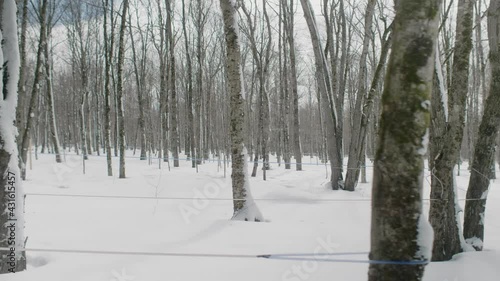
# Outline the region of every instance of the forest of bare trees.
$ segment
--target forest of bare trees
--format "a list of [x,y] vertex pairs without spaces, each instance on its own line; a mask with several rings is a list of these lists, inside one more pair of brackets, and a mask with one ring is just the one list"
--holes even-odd
[[[403,260],[415,258],[426,263],[428,256],[416,257],[418,229],[422,223],[422,187],[425,180],[431,184],[429,221],[434,231],[432,261],[446,261],[462,251],[483,249],[486,202],[490,180],[494,178],[500,111],[499,85],[500,65],[500,5],[497,0],[431,0],[413,1],[365,0],[254,0],[181,0],[17,0],[19,66],[17,111],[12,121],[16,124],[20,175],[23,180],[30,179],[30,162],[40,154],[52,154],[56,163],[64,162],[66,153],[80,154],[84,165],[97,157],[106,157],[107,175],[127,179],[127,161],[133,156],[152,166],[152,158],[174,170],[187,160],[195,173],[206,162],[217,161],[232,169],[234,216],[243,220],[262,221],[262,214],[247,212],[254,204],[247,195],[248,177],[243,171],[247,162],[254,166],[250,176],[267,180],[268,175],[281,166],[299,173],[311,164],[326,166],[330,189],[355,192],[359,182],[367,183],[366,167],[375,166],[373,184],[372,250],[370,260]],[[462,228],[455,183],[462,161],[466,161],[471,174]],[[371,265],[370,280],[398,280],[399,268],[389,265]],[[6,137],[0,134],[0,169],[5,181],[9,159],[18,155],[5,149]],[[13,88],[6,63],[3,69],[3,111]],[[408,270],[408,280],[421,280],[423,264]],[[401,241],[399,255],[387,251],[395,241]],[[3,13],[0,26],[2,32],[7,34],[6,17]],[[428,169],[431,177],[423,178],[423,169]],[[396,231],[389,238],[381,234]],[[0,232],[0,248],[5,234]],[[0,210],[8,208],[2,201]],[[387,217],[399,218],[388,222]],[[9,54],[4,51],[5,63]]]

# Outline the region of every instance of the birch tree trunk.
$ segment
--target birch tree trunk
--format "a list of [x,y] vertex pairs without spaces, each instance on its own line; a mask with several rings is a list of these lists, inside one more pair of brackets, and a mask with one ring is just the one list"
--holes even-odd
[[467,193],[467,199],[465,207],[464,228],[464,235],[465,241],[479,251],[483,249],[484,235],[484,222],[486,207],[486,203],[490,182],[489,174],[491,169],[491,164],[495,157],[495,151],[496,139],[500,125],[500,0],[491,0],[488,12],[488,32],[490,51],[489,57],[492,70],[492,75],[490,88],[490,92],[486,100],[484,112],[479,129],[479,134],[475,147],[473,160]]
[[[434,150],[435,155],[430,155],[432,169],[430,215],[430,220],[435,232],[435,238],[433,248],[433,261],[439,261],[450,260],[453,256],[461,251],[461,234],[459,230],[459,215],[460,207],[457,206],[453,171],[460,158],[460,151],[464,130],[466,101],[468,89],[469,65],[469,57],[472,47],[472,23],[474,0],[458,0],[455,46],[453,57],[452,78],[447,105],[448,113],[445,128],[433,128],[434,132],[443,131],[443,144],[435,144],[440,148]],[[438,123],[432,123],[433,127]]]
[[17,28],[16,4],[14,0],[3,0],[0,4],[0,39],[2,43],[0,49],[0,87],[1,91],[0,102],[0,224],[0,248],[4,248],[0,252],[0,274],[20,272],[26,269],[25,241],[24,232],[24,194],[19,172],[18,157],[18,149],[15,142],[17,131],[15,125],[16,109],[17,105],[20,61]]
[[422,280],[425,264],[429,261],[432,238],[432,229],[422,214],[422,203],[424,158],[426,147],[426,136],[429,125],[430,113],[430,101],[434,64],[435,46],[437,38],[440,1],[432,0],[419,1],[402,0],[395,3],[396,14],[394,26],[392,49],[385,81],[385,87],[382,100],[383,108],[379,132],[379,139],[375,162],[372,197],[371,243],[370,260],[375,261],[369,265],[369,281],[379,281]]

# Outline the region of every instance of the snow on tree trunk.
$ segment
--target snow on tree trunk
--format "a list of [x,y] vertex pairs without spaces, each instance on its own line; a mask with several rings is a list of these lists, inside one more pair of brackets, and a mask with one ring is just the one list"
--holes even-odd
[[241,66],[241,56],[239,42],[239,29],[235,0],[220,0],[220,4],[223,17],[226,42],[226,61],[227,75],[230,98],[230,130],[231,142],[232,172],[233,206],[234,208],[233,219],[249,221],[262,221],[263,217],[252,198],[249,187],[249,179],[246,159],[247,155],[246,149],[244,146],[244,134],[243,130],[244,118],[244,107]]
[[0,212],[0,258],[0,274],[16,272],[26,269],[26,261],[24,249],[24,196],[18,163],[18,149],[15,142],[17,131],[15,125],[16,109],[18,100],[17,91],[18,87],[20,62],[17,29],[16,5],[15,0],[4,0],[0,7],[0,41],[2,42],[0,54],[0,89],[2,89],[2,95],[0,99]]
[[435,232],[435,239],[433,251],[433,260],[437,261],[450,260],[453,256],[461,251],[461,237],[455,203],[454,176],[453,170],[460,157],[460,151],[464,130],[466,101],[468,89],[469,65],[469,57],[472,46],[472,20],[473,8],[475,0],[459,0],[458,7],[455,44],[455,50],[453,56],[452,79],[448,98],[448,122],[441,124],[442,128],[437,128],[438,123],[432,122],[432,131],[440,135],[434,135],[437,137],[442,135],[442,143],[434,141],[430,164],[432,173],[431,189],[430,220]]
[[432,230],[422,214],[422,201],[424,158],[427,142],[427,134],[430,121],[430,98],[434,66],[435,45],[437,38],[440,1],[430,0],[420,1],[402,0],[396,2],[396,17],[394,23],[392,50],[388,66],[382,100],[383,111],[380,122],[379,139],[375,160],[372,201],[371,243],[370,261],[388,261],[407,262],[411,264],[391,263],[371,263],[369,270],[369,281],[422,280],[425,265],[430,258],[430,251],[432,239]]
[[491,0],[488,12],[488,31],[490,50],[490,62],[492,70],[492,77],[491,81],[490,92],[486,101],[484,112],[479,129],[479,136],[476,143],[467,194],[467,199],[465,207],[464,228],[464,237],[466,242],[471,245],[477,250],[483,250],[484,232],[484,219],[488,192],[490,181],[488,176],[490,172],[492,162],[495,156],[495,142],[498,132],[500,124],[500,0]]

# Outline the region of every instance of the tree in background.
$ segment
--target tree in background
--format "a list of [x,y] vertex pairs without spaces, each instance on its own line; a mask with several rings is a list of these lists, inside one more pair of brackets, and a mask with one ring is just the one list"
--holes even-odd
[[466,242],[471,245],[477,250],[482,250],[484,238],[484,220],[487,198],[490,182],[489,174],[491,170],[491,163],[494,161],[496,140],[500,124],[500,0],[491,0],[488,12],[488,32],[490,51],[490,63],[492,70],[492,75],[489,95],[486,100],[484,112],[479,129],[479,136],[476,143],[467,193],[467,199],[465,207],[464,228],[464,237]]
[[333,96],[331,73],[322,48],[313,9],[309,0],[301,0],[301,4],[303,9],[305,18],[310,32],[314,53],[316,70],[316,74],[319,86],[319,92],[322,108],[326,117],[327,145],[328,155],[330,160],[331,172],[331,186],[333,190],[338,190],[339,188],[343,188],[342,164],[342,158],[338,150],[339,143],[337,137],[337,127],[339,120],[337,109]]
[[123,95],[123,72],[125,52],[125,36],[126,24],[127,12],[129,4],[129,0],[124,0],[122,4],[121,22],[119,34],[118,53],[117,78],[117,92],[118,130],[118,145],[120,154],[119,167],[119,178],[126,178],[125,169],[125,153],[126,149],[125,138],[124,109],[123,102],[124,104]]

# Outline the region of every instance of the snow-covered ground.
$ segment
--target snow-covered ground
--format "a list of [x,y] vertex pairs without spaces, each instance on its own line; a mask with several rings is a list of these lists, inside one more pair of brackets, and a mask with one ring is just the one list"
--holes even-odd
[[[273,164],[267,181],[263,181],[259,170],[259,177],[251,179],[252,193],[267,222],[253,222],[231,221],[232,201],[211,199],[231,199],[230,169],[224,179],[223,163],[209,162],[199,166],[199,172],[191,168],[190,162],[181,161],[181,167],[168,169],[165,163],[160,170],[156,159],[150,164],[135,158],[127,159],[127,179],[106,176],[105,158],[93,156],[85,164],[86,172],[84,176],[81,157],[66,155],[66,163],[56,165],[52,155],[40,155],[38,160],[33,160],[33,170],[28,172],[28,179],[25,183],[26,199],[26,230],[28,249],[29,269],[21,273],[0,276],[1,281],[159,281],[170,280],[174,281],[319,280],[367,280],[368,263],[353,261],[366,261],[369,249],[371,184],[360,184],[356,192],[332,191],[327,188],[326,168],[314,159],[305,158],[304,171],[298,172]],[[425,280],[446,281],[496,281],[500,275],[500,221],[500,184],[494,181],[489,196],[486,218],[485,252],[458,254],[452,262],[431,263],[426,269]],[[457,180],[460,198],[464,198],[469,176],[465,164]],[[70,253],[35,251],[39,249],[48,249],[108,252],[104,253]],[[104,197],[69,197],[43,196],[34,194],[59,194],[96,195]],[[268,254],[286,254],[269,259],[255,256]],[[194,256],[168,256],[169,253],[194,254]],[[237,255],[232,257],[199,256],[206,255]],[[117,159],[113,158],[115,171],[117,173]],[[110,254],[109,252],[130,252],[127,254]],[[368,171],[368,180],[372,175],[371,167]],[[162,197],[159,199],[148,199],[143,197]],[[148,255],[144,253],[161,253],[156,255]]]

